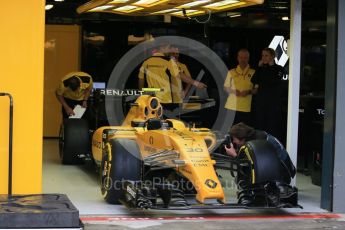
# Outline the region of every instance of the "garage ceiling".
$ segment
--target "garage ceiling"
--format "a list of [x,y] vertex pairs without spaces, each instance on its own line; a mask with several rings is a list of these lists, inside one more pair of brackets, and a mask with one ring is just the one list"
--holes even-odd
[[77,8],[77,13],[100,12],[120,14],[128,16],[140,16],[163,15],[168,15],[180,17],[188,17],[201,15],[246,7],[263,3],[265,0],[198,0],[194,1],[186,0],[93,0]]
[[[225,21],[234,26],[250,27],[263,26],[267,27],[276,25],[279,26],[283,17],[290,16],[290,0],[265,0],[263,4],[234,9],[225,9],[225,12],[212,13],[211,21]],[[149,20],[154,21],[163,21],[162,16],[131,17],[110,13],[91,12],[89,13],[77,13],[77,8],[81,12],[86,12],[87,8],[84,6],[91,0],[65,0],[63,1],[49,0],[45,3],[55,5],[51,10],[46,11],[46,23],[51,24],[79,24],[83,21],[98,21],[102,20],[117,21],[145,21]],[[325,27],[326,15],[327,1],[321,0],[302,0],[302,16],[303,22],[308,22],[307,26],[310,27],[321,26]],[[111,0],[102,0],[105,4]],[[95,0],[92,2],[99,2],[100,0]],[[129,2],[134,2],[130,0]]]

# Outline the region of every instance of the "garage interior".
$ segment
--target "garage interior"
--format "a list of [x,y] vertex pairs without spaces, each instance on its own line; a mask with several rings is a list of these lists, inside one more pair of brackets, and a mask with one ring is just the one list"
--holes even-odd
[[[50,0],[46,4],[54,4],[53,8],[46,11],[45,66],[44,115],[43,178],[43,193],[66,193],[83,215],[98,214],[128,214],[128,210],[124,206],[106,204],[100,193],[98,175],[93,165],[89,164],[73,166],[60,164],[58,149],[58,133],[61,120],[60,107],[55,97],[54,92],[60,78],[67,73],[79,69],[92,75],[95,82],[106,82],[115,64],[134,45],[128,44],[128,35],[140,37],[148,32],[154,36],[173,35],[185,36],[199,41],[208,46],[220,55],[230,69],[237,64],[235,54],[240,47],[247,47],[251,53],[250,65],[255,67],[260,57],[261,49],[267,46],[275,35],[281,35],[288,38],[290,32],[289,22],[281,19],[289,15],[290,9],[290,1],[286,0],[277,1],[271,0],[266,0],[263,5],[254,6],[233,10],[230,14],[222,12],[212,15],[210,22],[206,24],[199,24],[190,20],[178,18],[173,18],[167,23],[162,16],[136,17],[97,13],[77,14],[75,9],[86,2],[81,0],[57,2]],[[324,107],[322,103],[323,99],[325,75],[326,13],[326,1],[305,0],[302,5],[303,9],[302,22],[302,66],[300,94],[300,113],[298,157],[297,167],[299,172],[296,179],[299,190],[299,200],[304,209],[283,210],[289,212],[325,212],[320,208],[321,186],[321,179],[322,125]],[[239,212],[239,210],[218,210],[213,213],[228,213]],[[231,181],[230,175],[226,171],[220,171],[224,179]],[[229,201],[233,201],[234,190],[227,193]],[[251,213],[257,211],[251,210],[241,210],[240,213]],[[180,212],[168,211],[167,214],[180,214]],[[234,13],[241,14],[237,17],[230,17]],[[194,210],[187,213],[198,213],[203,212]],[[128,87],[137,87],[129,84]]]

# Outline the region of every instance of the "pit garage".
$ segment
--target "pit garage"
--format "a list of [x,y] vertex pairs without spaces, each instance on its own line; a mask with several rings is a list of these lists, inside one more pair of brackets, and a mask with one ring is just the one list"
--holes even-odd
[[[288,40],[289,32],[288,23],[280,20],[274,23],[285,25],[286,30],[267,26],[267,33],[253,40],[254,35],[260,30],[252,25],[244,28],[224,24],[226,33],[220,33],[221,28],[216,26],[209,26],[208,30],[204,30],[207,23],[198,23],[193,20],[173,17],[172,23],[162,22],[146,22],[130,21],[131,17],[127,16],[128,22],[115,22],[107,19],[102,22],[84,21],[81,27],[60,28],[54,25],[47,25],[46,38],[57,47],[61,47],[66,51],[70,52],[71,48],[62,46],[73,36],[62,37],[58,40],[53,37],[61,30],[74,34],[74,40],[78,39],[78,34],[83,33],[80,58],[78,51],[74,54],[76,59],[81,59],[82,69],[93,76],[95,83],[95,96],[90,99],[90,107],[98,113],[102,114],[101,118],[97,118],[98,127],[107,123],[107,115],[105,109],[100,109],[100,103],[105,103],[105,99],[99,103],[99,91],[105,91],[106,87],[118,89],[120,84],[108,86],[114,82],[113,75],[119,65],[127,56],[129,52],[137,51],[141,41],[146,37],[153,38],[160,36],[177,36],[172,42],[179,46],[177,35],[184,34],[202,44],[209,44],[205,47],[210,47],[227,66],[235,66],[236,62],[234,55],[240,47],[247,46],[251,53],[251,61],[254,67],[260,55],[260,47],[271,46],[279,52],[279,60],[281,65],[287,67],[288,63],[285,57],[284,42]],[[47,117],[45,130],[47,137],[44,141],[45,162],[44,167],[43,188],[46,193],[56,192],[58,188],[64,188],[69,196],[75,197],[77,203],[85,208],[80,208],[81,213],[90,214],[94,213],[101,214],[122,213],[116,209],[124,210],[123,206],[106,204],[100,191],[99,168],[92,159],[92,155],[87,157],[86,163],[74,165],[64,165],[59,158],[59,141],[54,138],[61,123],[52,124],[50,121],[52,116],[59,120],[59,108],[53,95],[46,95],[50,102],[56,104],[55,110],[46,110]],[[186,126],[194,125],[198,127],[213,128],[218,119],[224,115],[220,104],[224,104],[219,93],[222,89],[223,82],[216,79],[218,74],[213,72],[212,68],[205,64],[204,58],[180,45],[181,53],[181,59],[188,65],[193,76],[203,73],[202,80],[210,86],[205,93],[195,90],[188,102],[174,117],[183,120]],[[297,182],[299,190],[299,202],[304,209],[293,208],[294,211],[303,212],[308,209],[319,212],[321,192],[320,183],[312,183],[310,175],[315,175],[313,168],[315,168],[316,151],[302,144],[299,148],[299,165],[297,165],[297,176],[292,180]],[[109,98],[113,97],[117,106],[114,111],[121,110],[120,117],[125,117],[137,92],[126,95],[125,89],[138,89],[137,80],[140,64],[151,55],[144,52],[145,47],[141,47],[138,55],[146,55],[142,61],[131,59],[133,63],[124,74],[120,73],[125,82],[125,87],[119,91],[108,92]],[[227,186],[226,199],[232,203],[237,202],[236,184],[233,178],[227,170],[218,169],[221,178]],[[324,41],[321,35],[316,44],[306,48],[306,61],[310,62],[313,69],[317,64],[308,56],[323,58],[324,53],[313,53],[314,49]],[[51,56],[55,49],[49,48],[46,57],[47,63],[56,63],[57,56]],[[74,187],[75,183],[82,183],[78,186],[82,187],[84,192],[82,197]],[[302,124],[302,130],[307,130],[303,137],[308,135],[309,129]],[[53,92],[56,85],[52,84],[47,92]],[[82,6],[77,10],[86,11],[86,6]],[[118,27],[116,31],[108,30],[114,26]],[[301,108],[300,117],[304,117],[303,108]],[[313,110],[308,104],[305,111]],[[197,20],[203,19],[207,20],[207,16],[203,16]],[[192,28],[188,23],[194,22]],[[217,139],[219,143],[224,136]],[[210,118],[204,114],[212,114]],[[288,117],[285,113],[285,123]],[[306,88],[315,86],[305,85]],[[76,175],[77,179],[71,179]],[[65,181],[66,176],[70,179]],[[72,193],[67,192],[70,188]],[[54,78],[55,73],[50,77]],[[315,33],[318,37],[320,33]],[[58,173],[54,170],[62,172]]]
[[[296,6],[289,1],[268,1],[235,1],[250,4],[225,10],[216,4],[212,9],[197,13],[200,7],[192,6],[194,11],[177,8],[169,13],[140,12],[139,8],[151,7],[157,8],[154,12],[164,11],[158,5],[140,6],[130,2],[139,11],[119,10],[126,3],[114,3],[110,6],[101,1],[94,1],[90,4],[83,0],[77,3],[46,1],[54,6],[45,12],[44,44],[44,89],[42,96],[42,132],[32,134],[43,136],[42,149],[29,150],[29,152],[42,152],[42,158],[38,155],[32,158],[33,163],[30,167],[23,163],[18,163],[18,154],[13,159],[13,194],[59,193],[66,194],[78,210],[82,217],[105,216],[142,216],[161,217],[189,215],[194,216],[262,215],[276,213],[287,215],[334,212],[337,203],[333,201],[334,191],[328,190],[334,163],[330,163],[330,138],[335,138],[335,130],[332,134],[324,127],[332,127],[326,117],[327,102],[332,99],[325,76],[330,67],[326,48],[335,44],[329,42],[330,32],[326,32],[327,13],[323,1],[304,1]],[[223,146],[234,116],[224,110],[225,100],[223,86],[226,72],[237,65],[236,54],[238,50],[245,47],[250,51],[250,65],[256,67],[261,57],[262,48],[271,46],[277,53],[276,61],[288,72],[286,80],[290,86],[282,116],[284,122],[282,144],[288,151],[297,174],[289,172],[289,181],[282,179],[281,159],[274,155],[264,143],[250,143],[242,153],[242,158],[234,160],[224,155]],[[140,67],[143,61],[150,57],[157,46],[142,46],[151,40],[160,41],[161,37],[180,49],[180,60],[189,66],[192,77],[208,85],[206,90],[198,90],[192,87],[187,100],[176,110],[165,114],[159,102],[152,102],[157,92],[144,92],[139,90],[137,80]],[[125,178],[127,173],[119,175],[126,188],[112,193],[105,192],[107,173],[111,172],[112,158],[116,158],[113,148],[118,144],[116,135],[130,139],[127,148],[138,148],[142,159],[140,172],[146,176],[155,171],[159,171],[160,179],[178,175],[193,181],[192,193],[173,203],[175,187],[167,189],[158,186],[148,187],[134,182],[144,178]],[[94,82],[92,93],[87,102],[90,115],[87,121],[68,126],[61,120],[61,106],[55,98],[55,90],[62,76],[77,69],[91,74]],[[208,153],[199,166],[218,166],[216,170],[207,171],[191,168],[195,159],[183,158],[184,150],[189,148],[195,151],[196,147],[201,150],[198,156]],[[28,110],[28,117],[33,120],[36,116],[28,107],[22,108],[23,98],[14,92],[15,123],[23,110]],[[238,178],[242,175],[249,176],[250,188],[241,194]],[[133,159],[121,158],[123,162],[123,172],[133,173]],[[170,138],[176,152],[165,146],[163,152],[152,146],[163,143]],[[205,191],[221,186],[225,194],[210,195]],[[14,124],[14,152],[16,155],[19,128]],[[66,155],[62,151],[69,141],[77,146],[77,150],[65,149]],[[75,127],[77,132],[66,137],[67,130],[61,127]],[[278,181],[286,184],[285,191],[271,181]],[[29,181],[27,177],[36,178],[33,183],[17,183],[22,180]],[[191,133],[195,134],[193,141],[182,139]],[[26,169],[31,172],[24,177],[18,168]],[[0,185],[5,195],[7,188],[7,180]],[[97,144],[101,149],[96,158],[94,149]],[[109,146],[108,154],[104,159],[104,146]],[[196,187],[196,181],[200,180],[205,188]],[[292,78],[298,71],[300,78],[297,82]],[[7,115],[0,121],[7,127]],[[271,164],[261,164],[265,156]],[[301,32],[299,37],[293,33],[292,28]],[[1,106],[6,107],[8,103],[1,98]],[[3,176],[12,168],[5,166]],[[297,59],[299,69],[293,69]],[[298,10],[306,13],[302,21],[301,14]],[[67,8],[79,14],[68,13]],[[300,38],[301,45],[293,43]],[[189,147],[178,149],[179,144]],[[290,18],[286,20],[282,19],[283,14]],[[81,142],[84,134],[87,140]],[[6,92],[12,87],[4,87]],[[3,162],[7,162],[8,158],[4,157]],[[24,142],[26,147],[32,145]]]

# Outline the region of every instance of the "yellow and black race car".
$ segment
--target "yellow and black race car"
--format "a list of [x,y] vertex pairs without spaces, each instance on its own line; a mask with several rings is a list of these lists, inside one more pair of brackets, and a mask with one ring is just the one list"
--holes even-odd
[[[250,141],[240,150],[238,158],[232,158],[225,155],[213,153],[218,141],[215,134],[207,128],[196,128],[186,126],[182,121],[173,119],[163,119],[163,110],[158,98],[148,95],[142,95],[132,105],[122,125],[118,126],[103,126],[92,132],[91,151],[92,158],[100,170],[101,176],[101,191],[106,201],[113,204],[122,203],[131,208],[169,209],[232,208],[265,208],[300,207],[297,202],[298,198],[297,188],[289,185],[291,179],[294,175],[288,168],[284,167],[285,163],[279,158],[274,147],[265,140]],[[69,119],[65,124],[62,133],[61,158],[64,163],[75,163],[77,159],[88,154],[89,134],[87,121]],[[220,177],[215,170],[219,168],[229,170],[236,179],[238,189],[237,196],[238,202],[231,203],[227,202]],[[73,142],[67,139],[77,135]]]

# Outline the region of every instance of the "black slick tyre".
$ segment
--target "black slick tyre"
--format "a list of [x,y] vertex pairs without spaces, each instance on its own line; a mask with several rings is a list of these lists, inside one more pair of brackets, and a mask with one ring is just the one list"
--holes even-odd
[[87,120],[81,119],[66,119],[63,123],[60,128],[59,141],[59,148],[60,158],[62,163],[71,165],[75,164],[79,164],[82,162],[79,156],[80,154],[86,155],[88,154],[90,146],[89,128]]
[[106,144],[101,165],[101,188],[102,194],[107,203],[114,204],[119,204],[120,200],[124,198],[123,190],[122,189],[124,181],[141,181],[141,170],[142,166],[139,148],[135,140],[125,139],[114,139]]

